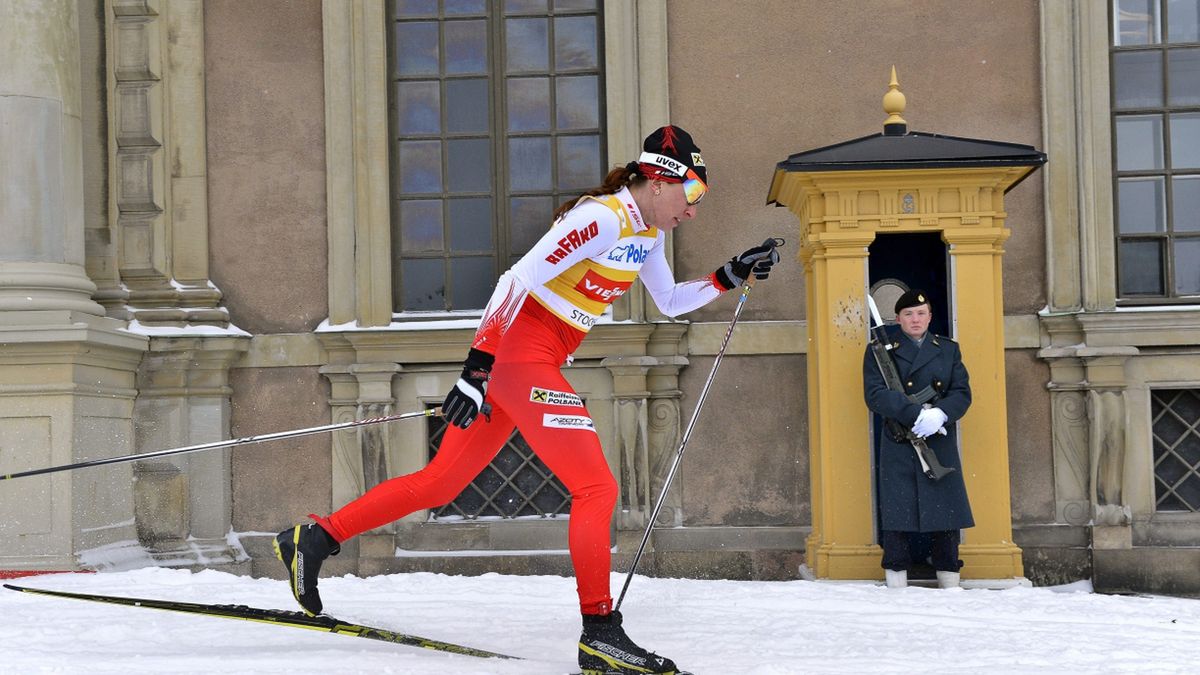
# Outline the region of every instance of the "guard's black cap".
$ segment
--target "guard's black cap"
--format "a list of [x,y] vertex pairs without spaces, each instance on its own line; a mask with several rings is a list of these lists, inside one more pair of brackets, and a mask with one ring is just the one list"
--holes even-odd
[[897,301],[894,308],[894,312],[898,314],[904,309],[917,306],[924,304],[930,304],[926,293],[919,289],[911,289],[902,295]]

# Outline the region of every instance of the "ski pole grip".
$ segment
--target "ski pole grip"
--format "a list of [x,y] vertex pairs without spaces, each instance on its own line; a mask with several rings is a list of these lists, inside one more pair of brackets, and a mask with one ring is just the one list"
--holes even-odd
[[[762,246],[769,249],[774,249],[784,245],[786,241],[782,238],[776,237],[769,237],[763,242]],[[743,286],[747,291],[753,287],[757,278],[753,273],[747,278]]]

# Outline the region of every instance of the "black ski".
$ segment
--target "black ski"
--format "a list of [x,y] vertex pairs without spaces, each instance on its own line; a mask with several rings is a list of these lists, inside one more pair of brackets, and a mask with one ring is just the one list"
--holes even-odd
[[[593,671],[577,672],[569,675],[623,675],[618,671],[614,670],[604,671]],[[675,671],[675,675],[693,675],[695,674],[688,671],[679,670]]]
[[353,636],[456,654],[484,658],[519,659],[520,658],[461,645],[339,620],[327,615],[310,616],[302,612],[272,609],[264,609],[238,605],[220,605],[133,598],[95,594],[59,591],[4,584],[4,588],[27,593],[120,605],[132,606],[265,623]]

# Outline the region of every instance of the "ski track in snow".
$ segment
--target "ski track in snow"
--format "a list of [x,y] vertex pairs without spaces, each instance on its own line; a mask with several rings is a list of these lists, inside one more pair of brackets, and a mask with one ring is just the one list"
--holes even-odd
[[[959,673],[1200,673],[1200,600],[1162,597],[1125,597],[1093,594],[1086,582],[1064,587],[941,591],[916,587],[897,591],[869,584],[654,579],[635,577],[623,608],[626,630],[636,642],[665,655],[696,674],[897,673],[952,671]],[[524,661],[486,660],[301,629],[1,591],[0,606],[4,626],[0,646],[0,673],[340,673],[547,675],[574,672],[579,623],[573,578],[487,574],[478,578],[418,573],[359,578],[322,578],[321,589],[327,611],[341,619],[529,658]],[[236,576],[221,572],[147,568],[114,573],[46,575],[9,581],[33,587],[181,601],[296,609],[285,582]],[[618,590],[625,577],[614,573],[611,587]]]

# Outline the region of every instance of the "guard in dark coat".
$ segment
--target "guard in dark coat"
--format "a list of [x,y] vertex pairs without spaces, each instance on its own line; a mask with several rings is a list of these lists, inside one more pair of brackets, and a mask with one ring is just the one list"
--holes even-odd
[[936,481],[925,476],[913,446],[903,438],[894,438],[885,427],[881,435],[878,468],[878,495],[881,520],[880,544],[884,550],[883,562],[889,586],[901,587],[907,584],[907,571],[912,562],[909,547],[911,533],[928,533],[932,547],[932,562],[941,587],[957,586],[961,562],[958,558],[959,529],[972,527],[974,523],[964,482],[958,447],[957,422],[966,412],[971,402],[971,393],[959,346],[953,340],[927,332],[932,310],[923,291],[912,289],[900,297],[895,306],[898,326],[888,327],[892,342],[891,354],[905,388],[910,395],[931,385],[940,396],[924,406],[910,401],[904,394],[888,389],[869,348],[864,358],[864,391],[867,408],[883,417],[892,419],[924,440],[944,467],[957,469]]

